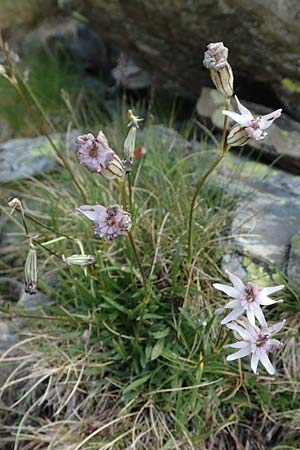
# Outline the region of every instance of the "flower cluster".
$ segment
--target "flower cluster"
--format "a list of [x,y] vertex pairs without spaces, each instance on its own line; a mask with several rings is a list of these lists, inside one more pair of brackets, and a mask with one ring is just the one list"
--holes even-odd
[[[283,301],[281,300],[275,301],[268,296],[284,288],[284,285],[262,288],[252,283],[245,284],[235,275],[226,270],[226,272],[233,286],[216,283],[212,286],[228,295],[231,299],[224,307],[233,310],[220,322],[235,332],[243,339],[226,346],[239,349],[237,352],[227,357],[229,361],[249,355],[251,355],[251,366],[255,374],[259,360],[270,374],[274,374],[274,369],[268,357],[268,352],[272,352],[282,346],[278,341],[272,338],[273,334],[279,332],[283,326],[285,321],[279,323],[270,327],[267,324],[261,306],[267,306]],[[231,322],[239,319],[240,324]],[[256,320],[260,323],[260,328],[256,325]]]

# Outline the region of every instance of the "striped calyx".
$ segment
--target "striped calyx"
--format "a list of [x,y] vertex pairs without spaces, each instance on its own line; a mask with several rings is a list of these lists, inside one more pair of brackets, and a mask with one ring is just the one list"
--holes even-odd
[[123,164],[121,160],[116,153],[114,153],[113,158],[106,168],[102,169],[100,173],[104,178],[108,179],[112,179],[116,177],[123,177],[125,174],[125,170]]
[[213,82],[217,90],[225,96],[230,98],[233,94],[233,83],[234,79],[233,74],[231,67],[227,61],[223,68],[216,70],[214,69],[210,70],[210,75]]
[[245,129],[246,128],[238,124],[234,125],[236,126],[233,126],[228,135],[227,139],[227,143],[232,146],[243,146],[247,144],[248,144],[251,139],[247,134]]

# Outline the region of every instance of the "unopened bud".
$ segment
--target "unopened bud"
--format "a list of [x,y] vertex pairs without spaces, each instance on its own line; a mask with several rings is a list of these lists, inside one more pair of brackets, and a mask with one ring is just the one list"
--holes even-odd
[[217,90],[225,96],[230,98],[233,94],[233,80],[234,82],[233,73],[231,67],[227,60],[228,56],[228,50],[223,44],[223,42],[216,43],[212,43],[207,46],[208,50],[205,52],[204,57],[203,63],[206,68],[210,71],[210,75],[213,82]]
[[30,248],[26,259],[24,272],[25,284],[25,292],[31,294],[35,294],[37,289],[37,256],[36,251],[34,248]]
[[23,213],[23,207],[21,201],[17,198],[11,198],[8,202],[8,207],[9,205],[12,209],[11,210],[11,214],[13,214],[15,210],[17,210]]
[[233,80],[234,82],[233,73],[231,67],[227,62],[224,67],[222,69],[218,70],[210,70],[210,75],[213,82],[217,90],[226,97],[231,97],[233,94]]
[[130,129],[124,143],[124,150],[125,158],[129,158],[132,159],[134,155],[136,138],[136,127],[134,126],[130,128]]
[[63,262],[67,264],[68,265],[73,265],[86,266],[95,263],[96,259],[93,255],[84,255],[82,254],[76,255],[77,254],[66,257],[62,256]]

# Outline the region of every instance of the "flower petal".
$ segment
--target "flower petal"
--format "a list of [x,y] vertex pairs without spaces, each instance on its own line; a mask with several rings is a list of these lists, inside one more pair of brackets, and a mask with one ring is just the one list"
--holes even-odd
[[282,110],[283,109],[279,109],[277,110],[272,112],[266,115],[264,115],[261,117],[260,124],[260,128],[264,130],[270,127],[274,121],[280,117]]
[[250,351],[250,346],[246,346],[248,347],[243,348],[237,352],[234,353],[228,356],[227,355],[227,360],[230,361],[240,358],[241,358],[250,354],[251,350]]
[[235,96],[235,99],[237,103],[237,105],[241,114],[245,117],[250,120],[250,121],[254,119],[254,117],[250,111],[244,106],[240,103],[237,96]]
[[273,300],[270,298],[266,296],[263,296],[259,295],[258,300],[259,298],[259,303],[264,306],[268,306],[277,303],[282,303],[283,301],[284,300],[279,300],[277,301]]
[[261,293],[267,296],[272,294],[283,289],[286,286],[282,285],[277,285],[279,286],[270,287],[266,287],[261,290]]
[[229,296],[230,297],[235,298],[239,297],[240,293],[234,288],[230,286],[225,285],[223,284],[215,283],[214,282],[213,287],[223,292]]
[[259,306],[257,307],[256,308],[254,312],[255,316],[258,320],[262,327],[267,327],[267,324],[263,313],[260,307]]
[[279,333],[285,324],[286,323],[286,319],[282,320],[282,321],[277,323],[270,327],[268,327],[269,332],[273,335],[274,334],[275,334]]
[[226,269],[225,268],[225,272],[233,285],[238,291],[243,292],[245,288],[245,286],[241,279],[234,274],[229,271]]
[[239,341],[229,344],[224,345],[224,348],[246,348],[246,346],[250,348],[250,344],[248,342],[244,341]]
[[239,124],[243,126],[250,126],[250,120],[242,115],[231,111],[225,110],[224,110],[221,112],[225,115],[226,115]]
[[247,317],[251,325],[255,326],[255,314],[253,310],[248,309],[247,312]]
[[255,374],[257,373],[257,368],[259,360],[259,356],[254,354],[253,354],[251,358],[251,367],[252,369]]
[[275,372],[275,370],[266,352],[262,348],[262,350],[261,354],[259,358],[261,362],[269,374],[273,375]]
[[93,210],[93,206],[85,205],[75,209],[82,214],[89,219],[89,220],[94,221],[97,219],[97,215],[96,211]]
[[250,331],[246,329],[235,323],[229,323],[225,326],[230,329],[237,332],[244,340],[249,341],[247,340],[252,340],[253,337]]
[[225,305],[224,309],[225,308],[233,308],[231,309],[241,306],[241,304],[240,300],[233,300],[229,302]]
[[236,308],[231,311],[231,313],[226,316],[221,322],[222,325],[224,325],[234,320],[240,316],[244,312],[244,308],[242,307],[238,308]]

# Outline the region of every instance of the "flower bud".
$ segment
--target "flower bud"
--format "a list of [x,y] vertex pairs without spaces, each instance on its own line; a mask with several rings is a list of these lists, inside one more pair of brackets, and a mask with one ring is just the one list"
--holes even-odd
[[79,254],[80,255],[75,254],[68,257],[64,257],[64,255],[62,256],[63,262],[70,266],[70,265],[74,265],[85,266],[95,263],[96,259],[93,255],[89,255]]
[[210,71],[210,75],[213,82],[217,90],[225,96],[230,98],[233,94],[233,73],[230,65],[227,60],[228,54],[228,50],[223,44],[223,42],[216,43],[212,43],[207,46],[208,50],[205,52],[204,57],[203,63],[206,68]]
[[130,128],[130,129],[124,143],[124,150],[126,160],[127,158],[132,159],[134,156],[135,147],[136,137],[136,127],[134,126]]
[[8,206],[12,208],[11,210],[11,214],[13,214],[15,210],[17,210],[23,213],[23,207],[21,202],[18,198],[14,197],[16,198],[11,198],[8,202]]
[[24,272],[25,284],[25,292],[31,294],[35,294],[37,289],[37,256],[36,251],[34,248],[30,248],[26,259]]
[[231,97],[233,94],[233,80],[234,82],[233,73],[231,67],[227,62],[224,67],[222,69],[218,70],[210,70],[210,75],[213,82],[217,90],[226,97]]

